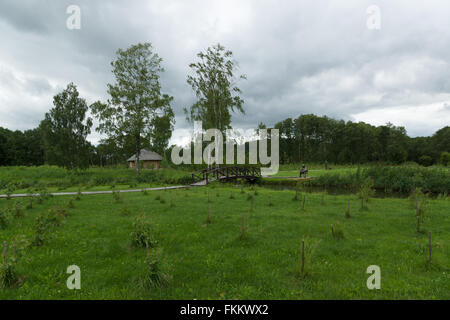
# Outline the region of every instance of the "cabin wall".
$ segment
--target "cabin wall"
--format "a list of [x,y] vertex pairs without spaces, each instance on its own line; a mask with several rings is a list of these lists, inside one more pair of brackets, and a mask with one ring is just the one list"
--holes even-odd
[[[160,167],[160,161],[152,160],[147,160],[143,161],[140,161],[140,167],[144,169],[159,169]],[[129,161],[128,163],[128,167],[131,168],[135,168],[135,162],[133,161]]]

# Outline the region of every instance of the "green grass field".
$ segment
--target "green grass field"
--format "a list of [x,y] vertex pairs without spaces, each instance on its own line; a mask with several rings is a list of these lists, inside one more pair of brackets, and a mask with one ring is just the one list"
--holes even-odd
[[[356,172],[357,168],[355,167],[348,167],[346,168],[338,168],[330,170],[320,169],[319,168],[315,169],[308,169],[308,171],[307,176],[311,177],[315,177],[328,173],[345,174],[352,173]],[[296,170],[285,170],[281,171],[281,170],[275,175],[273,176],[278,177],[298,177],[300,169]]]
[[[302,201],[293,201],[294,192],[257,188],[253,212],[248,212],[252,204],[247,195],[255,193],[247,187],[242,194],[239,187],[220,185],[179,190],[124,194],[122,203],[116,203],[111,195],[83,196],[80,201],[73,201],[75,208],[68,210],[69,214],[59,226],[52,228],[47,241],[42,247],[26,246],[23,257],[15,266],[22,283],[19,287],[0,290],[0,299],[446,299],[450,299],[450,219],[448,198],[428,201],[422,234],[416,231],[416,219],[407,199],[386,198],[369,200],[369,210],[360,211],[360,200],[354,195],[326,195],[322,205],[322,194],[301,194],[306,196],[305,210],[302,210]],[[169,283],[160,287],[146,290],[139,285],[145,270],[146,249],[131,246],[134,219],[142,212],[150,222],[159,246],[150,249],[151,255],[160,252],[162,271],[169,276]],[[11,218],[8,226],[0,231],[0,240],[12,243],[21,236],[26,242],[34,237],[34,219],[54,205],[65,205],[69,197],[54,197],[25,211],[25,217]],[[70,290],[66,288],[67,267],[74,264],[81,268],[81,290]],[[368,275],[365,270],[371,265],[378,265],[381,269],[381,290],[369,290],[366,286]],[[305,273],[300,273],[301,241],[305,239],[306,255]],[[433,245],[433,263],[428,263],[428,231],[432,231]],[[246,212],[247,237],[241,238],[242,215]],[[13,206],[15,200],[0,199],[0,210]],[[208,191],[211,201],[211,224],[206,224]],[[351,204],[351,218],[345,218],[345,210],[348,199]],[[343,238],[332,237],[330,225],[335,225],[335,234],[342,232]],[[130,215],[121,214],[125,203],[129,209]],[[165,199],[165,203],[155,199],[159,196]]]

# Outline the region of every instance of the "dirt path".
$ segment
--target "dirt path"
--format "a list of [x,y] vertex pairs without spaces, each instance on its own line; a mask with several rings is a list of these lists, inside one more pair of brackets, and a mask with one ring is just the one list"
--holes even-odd
[[[168,187],[146,188],[142,189],[122,190],[118,190],[115,192],[125,193],[132,192],[153,191],[157,191],[175,189],[179,189],[192,187],[189,185],[186,186],[174,186]],[[111,194],[114,192],[111,190],[107,190],[105,191],[85,191],[80,193],[83,195],[88,195],[107,194]],[[77,192],[62,192],[60,193],[49,193],[53,196],[65,196],[76,195],[79,193]],[[11,194],[10,198],[30,197],[30,194]],[[9,196],[5,195],[0,195],[0,198],[6,198]],[[37,194],[32,194],[32,196],[39,196],[38,192]]]

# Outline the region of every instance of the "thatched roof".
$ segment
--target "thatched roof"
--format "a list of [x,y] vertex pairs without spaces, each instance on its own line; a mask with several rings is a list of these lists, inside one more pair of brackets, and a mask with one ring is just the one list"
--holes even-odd
[[[161,161],[162,159],[162,157],[158,154],[154,152],[144,149],[143,148],[140,152],[139,160],[146,161],[144,160]],[[129,162],[136,161],[136,155],[134,155],[127,160]]]

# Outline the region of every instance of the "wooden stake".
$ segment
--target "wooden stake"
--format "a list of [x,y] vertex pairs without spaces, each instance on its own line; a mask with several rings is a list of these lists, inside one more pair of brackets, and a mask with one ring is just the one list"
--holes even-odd
[[211,223],[211,219],[210,214],[211,210],[210,209],[210,205],[208,202],[208,212],[207,223]]
[[146,241],[146,246],[147,258],[149,258],[149,248],[148,241]]
[[246,230],[245,221],[245,211],[244,211],[242,216],[242,220],[241,233],[242,233],[241,236],[244,237],[245,235]]
[[302,240],[302,259],[301,272],[303,275],[304,269],[305,256],[304,249],[304,240]]
[[6,259],[7,247],[7,243],[5,240],[3,243],[3,264],[6,265]]
[[347,203],[347,205],[346,218],[350,218],[351,214],[350,213],[350,200],[348,200]]
[[431,264],[432,258],[432,245],[431,230],[429,233],[429,261]]
[[334,228],[332,223],[331,225],[331,232],[334,238]]

